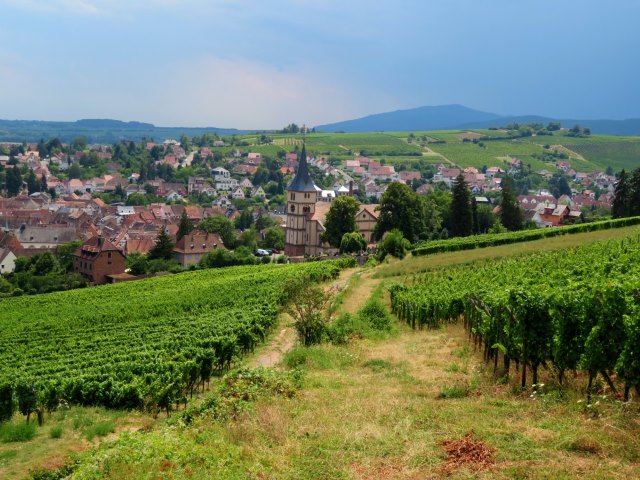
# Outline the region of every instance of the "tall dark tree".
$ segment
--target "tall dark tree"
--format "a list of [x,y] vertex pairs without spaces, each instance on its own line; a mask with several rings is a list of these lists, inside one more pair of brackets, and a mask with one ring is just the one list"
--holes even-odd
[[376,240],[380,240],[386,232],[395,229],[399,229],[405,238],[412,242],[418,241],[417,240],[424,229],[424,206],[419,195],[414,192],[408,185],[398,182],[392,182],[382,196],[379,209],[380,213],[379,218],[374,230],[373,235]]
[[630,212],[629,204],[630,200],[630,187],[628,175],[624,169],[617,175],[617,181],[615,185],[614,199],[612,207],[612,214],[613,218],[621,218],[629,216]]
[[28,193],[30,194],[38,192],[40,189],[40,184],[33,170],[29,170],[27,174],[25,179],[27,183]]
[[629,210],[629,214],[632,216],[636,216],[640,215],[640,168],[636,168],[633,173],[630,180]]
[[476,200],[474,196],[472,196],[471,199],[472,222],[472,228],[473,234],[476,234],[480,233],[479,221],[478,216],[477,204]]
[[550,192],[554,197],[558,198],[563,195],[571,195],[571,189],[569,184],[565,176],[561,174],[557,173],[549,180],[549,188]]
[[340,247],[344,234],[353,232],[357,230],[356,221],[356,217],[359,207],[359,203],[355,198],[348,196],[340,196],[332,204],[326,216],[325,225],[325,229],[322,239],[334,247]]
[[233,249],[236,242],[233,223],[223,215],[214,215],[203,220],[198,226],[199,229],[212,233],[218,233],[227,249]]
[[68,171],[69,180],[70,179],[79,179],[81,175],[81,169],[79,164],[77,163],[73,163],[70,167]]
[[523,227],[524,218],[522,210],[519,205],[514,192],[512,177],[506,176],[502,182],[502,186],[500,219],[503,226],[508,230],[513,231],[522,229]]
[[48,188],[47,182],[46,175],[43,173],[40,180],[40,191],[43,192],[47,192]]
[[22,186],[22,176],[17,166],[12,167],[14,168],[8,170],[6,174],[6,185],[9,197],[15,196],[19,193]]
[[181,213],[180,221],[177,234],[177,240],[179,240],[189,233],[194,230],[194,225],[187,215],[186,211],[183,210],[182,215]]
[[149,251],[148,258],[151,259],[164,259],[168,260],[172,258],[173,254],[174,244],[171,238],[168,234],[166,229],[163,225],[156,239],[156,243],[154,247]]
[[473,230],[473,218],[471,200],[471,193],[465,180],[462,174],[459,174],[452,188],[452,200],[450,208],[450,212],[451,232],[453,236],[468,236],[472,234]]

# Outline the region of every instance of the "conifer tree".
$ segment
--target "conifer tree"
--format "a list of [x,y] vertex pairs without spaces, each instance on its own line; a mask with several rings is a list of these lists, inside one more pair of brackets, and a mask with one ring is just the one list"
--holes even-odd
[[188,217],[184,209],[181,216],[177,234],[177,240],[179,240],[192,231],[193,231],[194,227],[193,223]]
[[451,231],[453,236],[468,236],[472,234],[473,230],[473,218],[471,200],[471,194],[462,174],[459,174],[452,189],[452,200],[450,210]]
[[630,195],[630,188],[628,175],[624,169],[617,175],[619,176],[615,185],[614,198],[612,209],[612,214],[613,218],[622,218],[630,215],[629,207]]
[[630,216],[636,216],[640,215],[640,168],[637,168],[633,173],[630,180],[630,187],[629,200],[628,207]]
[[165,227],[163,226],[160,231],[156,239],[156,243],[154,247],[149,251],[148,258],[151,259],[164,259],[168,260],[172,258],[173,252],[174,244],[167,232]]
[[511,177],[508,176],[503,179],[502,188],[501,211],[500,213],[502,225],[508,230],[513,231],[523,229],[523,214],[516,197],[514,193],[513,181]]

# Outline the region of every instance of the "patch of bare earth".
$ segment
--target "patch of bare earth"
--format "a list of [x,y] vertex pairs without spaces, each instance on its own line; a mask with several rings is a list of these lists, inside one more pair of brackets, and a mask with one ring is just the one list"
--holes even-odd
[[495,448],[473,437],[473,433],[469,432],[463,438],[452,440],[445,440],[442,445],[448,458],[442,466],[442,471],[446,473],[450,473],[459,468],[464,467],[476,472],[489,469],[494,465],[494,460]]
[[485,135],[480,134],[476,132],[463,132],[456,134],[456,136],[461,141],[465,139],[472,140],[481,138]]

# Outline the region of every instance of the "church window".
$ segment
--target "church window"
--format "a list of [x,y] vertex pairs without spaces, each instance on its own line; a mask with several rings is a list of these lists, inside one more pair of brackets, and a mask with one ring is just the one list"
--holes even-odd
[[310,207],[308,206],[304,206],[303,208],[303,212],[305,213],[309,213],[310,211]]
[[290,210],[292,211],[290,212],[295,212],[295,205],[291,205]]

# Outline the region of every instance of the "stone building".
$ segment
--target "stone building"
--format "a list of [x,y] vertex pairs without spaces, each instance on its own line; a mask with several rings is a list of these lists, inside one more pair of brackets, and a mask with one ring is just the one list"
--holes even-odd
[[[336,249],[321,240],[321,236],[325,230],[324,223],[331,204],[319,198],[319,194],[322,190],[318,189],[311,179],[309,174],[305,146],[303,145],[297,171],[287,190],[287,215],[285,239],[285,254],[290,257],[313,256],[335,252]],[[376,210],[377,205],[360,205],[360,209],[356,215],[356,225],[368,244],[373,244],[373,230],[377,222],[379,214]]]

